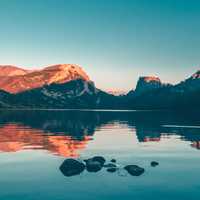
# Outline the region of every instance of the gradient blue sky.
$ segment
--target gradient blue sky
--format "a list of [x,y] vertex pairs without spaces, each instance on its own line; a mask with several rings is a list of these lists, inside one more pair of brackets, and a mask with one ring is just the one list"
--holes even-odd
[[9,64],[21,66],[27,68],[40,68],[49,65],[60,63],[73,63],[80,64],[99,88],[106,89],[113,89],[128,90],[134,87],[139,75],[157,75],[165,82],[170,82],[175,83],[190,75],[200,68],[200,1],[190,0],[0,0],[0,64]]

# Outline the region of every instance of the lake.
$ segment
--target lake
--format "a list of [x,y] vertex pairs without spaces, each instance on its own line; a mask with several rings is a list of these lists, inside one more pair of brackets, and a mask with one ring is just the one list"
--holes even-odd
[[[21,110],[19,111],[0,111],[0,184],[1,188],[0,199],[5,200],[108,200],[120,199],[133,200],[145,200],[149,199],[160,200],[179,199],[183,200],[196,199],[200,196],[200,183],[199,179],[200,163],[200,119],[198,113],[179,113],[154,111],[102,111],[54,110],[26,111]],[[132,176],[122,170],[112,173],[107,172],[104,168],[100,171],[96,173],[91,173],[86,170],[78,176],[67,177],[60,171],[60,167],[65,159],[69,158],[86,159],[96,155],[104,156],[107,160],[116,159],[118,165],[123,166],[131,164],[135,164],[144,168],[145,172],[140,176]],[[150,166],[151,161],[156,161],[160,164],[155,167]]]

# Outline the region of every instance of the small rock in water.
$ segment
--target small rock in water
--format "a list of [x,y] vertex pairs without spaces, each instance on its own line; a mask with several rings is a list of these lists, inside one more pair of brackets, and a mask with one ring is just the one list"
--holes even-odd
[[151,164],[152,167],[157,167],[155,166],[159,165],[159,163],[155,161],[152,161]]
[[111,167],[113,168],[107,168],[107,171],[113,173],[117,171],[119,169],[115,167]]
[[117,166],[116,165],[112,163],[107,163],[109,164],[105,164],[104,167],[107,168],[116,168]]
[[60,171],[64,174],[63,175],[68,177],[72,176],[77,175],[84,171],[85,167],[85,165],[81,162],[74,159],[66,159],[62,164],[60,167]]
[[101,163],[102,167],[106,161],[104,157],[100,156],[96,156],[92,158],[93,161],[97,161],[97,162]]
[[111,159],[110,163],[111,162],[116,163],[116,159]]
[[94,156],[94,157],[87,159],[86,159],[83,161],[87,164],[88,161],[97,161],[98,162],[103,166],[106,161],[104,157],[100,156]]
[[97,172],[101,170],[103,166],[102,165],[101,163],[97,161],[92,161],[94,160],[90,159],[88,160],[87,160],[86,164],[86,168],[88,172]]
[[145,168],[142,168],[136,165],[128,165],[123,168],[131,175],[134,176],[139,176],[143,174],[145,170],[143,169]]

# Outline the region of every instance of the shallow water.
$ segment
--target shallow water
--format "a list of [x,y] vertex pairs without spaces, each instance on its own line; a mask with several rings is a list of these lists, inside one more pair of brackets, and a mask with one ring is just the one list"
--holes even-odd
[[[1,188],[0,199],[5,200],[63,200],[67,199],[74,200],[84,199],[91,200],[133,199],[140,200],[153,199],[157,200],[182,199],[196,199],[200,194],[200,183],[199,179],[200,161],[200,120],[197,113],[146,112],[133,112],[67,111],[27,111],[0,111],[0,184]],[[85,159],[95,155],[102,155],[108,160],[115,158],[118,164],[122,166],[129,164],[136,164],[145,168],[145,173],[137,177],[130,176],[129,174],[118,172],[114,173],[110,173],[103,169],[97,173],[90,173],[85,170],[82,174],[71,177],[65,177],[59,169],[64,160],[69,157]],[[155,160],[159,162],[159,166],[155,167],[150,167],[150,162]]]

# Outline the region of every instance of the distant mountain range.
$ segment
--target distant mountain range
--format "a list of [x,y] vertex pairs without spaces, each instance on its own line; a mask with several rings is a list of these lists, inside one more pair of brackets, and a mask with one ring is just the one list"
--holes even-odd
[[0,108],[29,108],[33,109],[40,108],[59,108],[78,109],[82,108],[89,109],[165,109],[169,110],[182,109],[200,109],[199,103],[200,101],[200,71],[198,71],[185,80],[175,85],[162,83],[159,78],[150,76],[140,77],[135,90],[131,90],[128,94],[116,96],[110,93],[101,90],[97,88],[80,66],[72,64],[62,64],[58,65],[54,65],[40,70],[27,70],[13,66],[0,66]]

